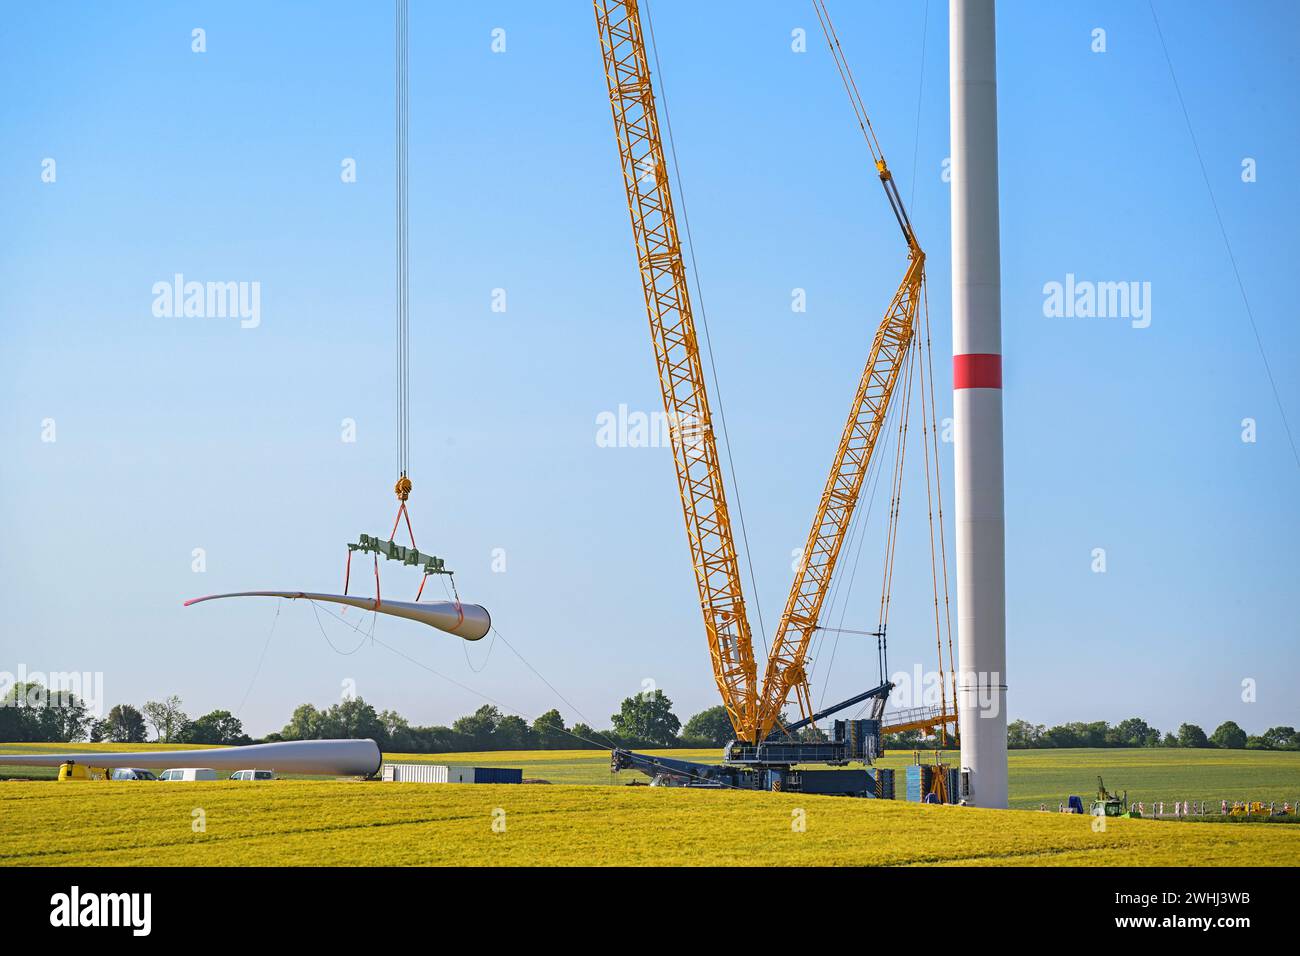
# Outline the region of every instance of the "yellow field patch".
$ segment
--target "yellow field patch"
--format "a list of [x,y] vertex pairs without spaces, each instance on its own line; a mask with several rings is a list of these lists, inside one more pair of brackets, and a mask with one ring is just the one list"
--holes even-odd
[[769,793],[614,787],[390,784],[284,780],[265,783],[0,783],[0,865],[814,865],[913,865],[963,863],[1027,865],[1295,865],[1300,863],[1300,829],[1283,825],[1198,824],[1114,819],[1099,833],[1087,817]]

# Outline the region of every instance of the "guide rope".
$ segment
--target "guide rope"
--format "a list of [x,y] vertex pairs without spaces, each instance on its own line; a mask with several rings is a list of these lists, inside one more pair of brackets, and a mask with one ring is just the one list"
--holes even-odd
[[[328,607],[309,601],[313,605],[363,636],[370,638],[370,643],[380,646],[411,664],[495,706],[499,709],[529,720],[526,712],[510,706],[474,688],[443,673],[389,644],[362,631],[359,626],[345,620]],[[589,719],[563,695],[532,665],[521,655],[497,628],[493,627],[493,632],[529,670],[533,672],[543,683],[585,723],[590,726]],[[619,748],[613,742],[594,740],[565,728],[555,727],[556,731],[585,744],[611,752]],[[674,775],[692,777],[702,780],[709,779],[685,770],[674,770]],[[711,779],[711,784],[727,789],[741,790],[746,789]]]

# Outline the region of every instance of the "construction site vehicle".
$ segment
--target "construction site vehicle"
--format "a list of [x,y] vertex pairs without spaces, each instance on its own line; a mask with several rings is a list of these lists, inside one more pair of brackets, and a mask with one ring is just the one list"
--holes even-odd
[[1135,818],[1142,816],[1139,811],[1130,808],[1125,790],[1122,796],[1106,791],[1102,778],[1099,774],[1097,779],[1098,789],[1096,798],[1091,807],[1091,815],[1096,816]]
[[73,780],[81,781],[88,780],[108,780],[108,771],[103,768],[90,767],[78,764],[74,761],[69,761],[60,765],[57,779],[61,782]]

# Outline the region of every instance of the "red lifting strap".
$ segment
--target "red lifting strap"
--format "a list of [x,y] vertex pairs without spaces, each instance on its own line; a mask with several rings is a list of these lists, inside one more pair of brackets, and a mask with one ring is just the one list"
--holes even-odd
[[[404,520],[407,528],[412,548],[417,548],[406,502],[402,501],[399,506],[393,529],[390,535],[391,541]],[[345,570],[344,596],[348,594],[350,581],[350,570],[352,551],[349,548]],[[380,603],[380,584],[378,566],[378,558],[376,554],[374,562],[374,570],[376,589],[376,608]],[[419,601],[428,578],[426,573],[420,584],[415,600]],[[459,614],[459,601],[457,601],[457,608]],[[463,623],[463,613],[460,619]]]
[[390,540],[394,539],[396,532],[405,517],[412,548],[417,548],[405,502],[402,502],[399,507],[393,530],[390,534]]

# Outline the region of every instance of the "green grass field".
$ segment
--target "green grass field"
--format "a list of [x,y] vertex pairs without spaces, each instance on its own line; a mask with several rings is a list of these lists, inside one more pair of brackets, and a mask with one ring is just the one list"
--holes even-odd
[[[1290,801],[1294,806],[1300,799],[1300,752],[1275,752],[1160,749],[1011,750],[1009,757],[1010,801],[1013,808],[1034,809],[1045,803],[1053,810],[1072,793],[1090,800],[1096,789],[1096,776],[1102,775],[1109,790],[1128,790],[1130,799],[1146,801],[1205,800],[1217,803],[1222,800]],[[611,776],[607,754],[599,751],[525,751],[442,754],[438,755],[394,754],[384,756],[390,762],[422,762],[522,768],[525,777],[545,779],[558,784],[620,784],[646,778],[630,770]],[[899,797],[902,793],[904,768],[914,760],[911,753],[891,753],[877,763],[881,766],[896,768]],[[706,762],[720,759],[720,751],[702,750],[646,751]],[[933,760],[933,754],[922,752],[922,760]],[[956,761],[956,751],[946,757]]]
[[[268,864],[541,865],[932,865],[969,863],[1023,865],[1300,865],[1300,826],[1224,826],[1147,820],[1108,820],[1105,832],[1094,832],[1092,818],[1046,813],[1016,813],[803,795],[611,786],[645,778],[627,772],[612,777],[603,751],[535,752],[385,756],[386,760],[522,767],[526,777],[550,780],[555,786],[411,785],[310,780],[170,784],[0,781],[0,865],[239,865]],[[1071,792],[1090,798],[1099,772],[1109,786],[1143,800],[1296,800],[1300,789],[1300,753],[1159,750],[1012,751],[1011,802],[1021,808],[1053,807]],[[92,749],[87,745],[0,745],[0,752]],[[717,757],[710,751],[671,751],[674,755],[705,760]],[[902,769],[912,757],[898,753],[882,763]],[[36,776],[38,772],[8,766],[0,774]],[[802,833],[791,827],[800,818],[807,824]]]

